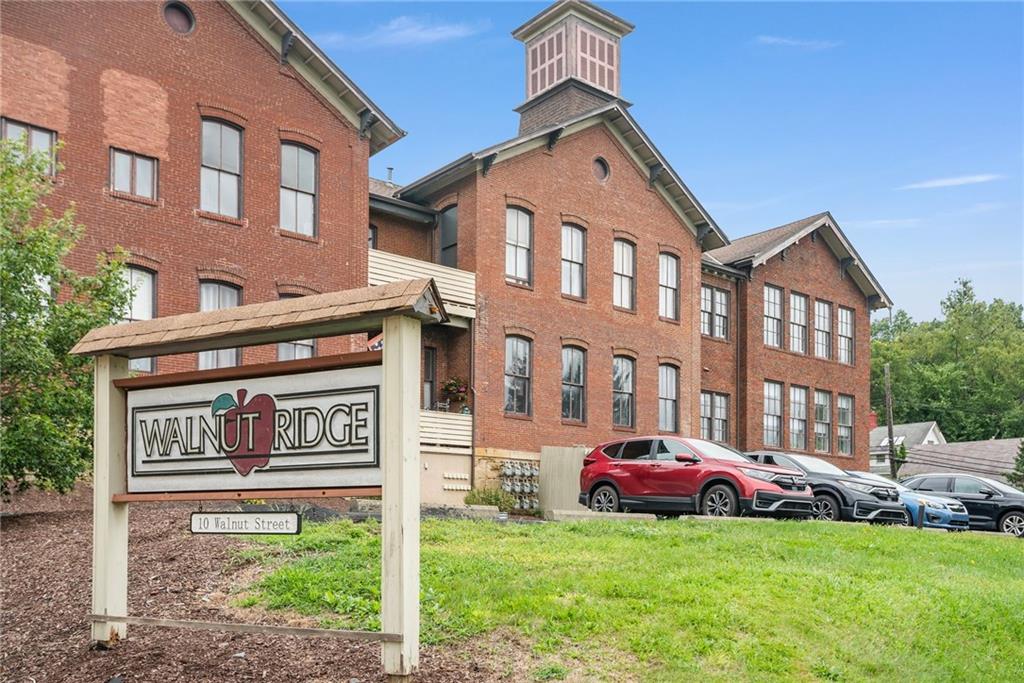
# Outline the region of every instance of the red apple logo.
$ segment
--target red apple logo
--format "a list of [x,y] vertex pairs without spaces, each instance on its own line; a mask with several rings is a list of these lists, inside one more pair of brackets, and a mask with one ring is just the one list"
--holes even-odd
[[256,394],[246,403],[247,389],[238,389],[237,400],[227,393],[219,395],[212,403],[211,410],[214,416],[224,410],[224,444],[234,447],[226,449],[226,455],[234,468],[240,475],[247,476],[252,469],[266,466],[269,462],[274,436],[274,417],[276,406],[274,399],[268,394]]

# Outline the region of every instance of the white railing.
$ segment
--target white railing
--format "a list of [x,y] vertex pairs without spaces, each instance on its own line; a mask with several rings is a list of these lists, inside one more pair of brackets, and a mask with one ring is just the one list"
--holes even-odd
[[369,249],[369,285],[374,286],[411,278],[426,277],[433,277],[449,314],[469,318],[476,318],[476,277],[475,273],[448,267],[437,264],[374,249]]
[[439,453],[446,453],[470,455],[472,450],[473,415],[424,410],[420,414],[420,440],[421,450]]

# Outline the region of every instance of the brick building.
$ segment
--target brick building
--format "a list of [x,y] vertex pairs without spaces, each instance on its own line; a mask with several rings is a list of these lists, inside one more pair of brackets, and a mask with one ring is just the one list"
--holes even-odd
[[[463,157],[404,187],[376,182],[371,185],[371,282],[386,260],[407,256],[475,286],[474,297],[442,283],[442,295],[475,301],[464,331],[439,333],[424,341],[424,409],[445,420],[451,408],[438,398],[435,378],[466,377],[471,387],[472,439],[460,446],[472,451],[475,483],[493,485],[499,464],[506,459],[536,459],[543,445],[591,444],[637,433],[700,435],[745,449],[780,448],[821,455],[846,467],[866,468],[869,400],[869,312],[890,302],[830,214],[826,213],[730,242],[628,112],[629,105],[619,97],[621,42],[633,26],[592,4],[571,0],[555,3],[512,33],[526,48],[526,100],[520,107],[519,136]],[[469,458],[452,455],[440,466],[453,479],[470,466]],[[423,210],[417,223],[400,213]],[[441,487],[456,488],[437,473]]]
[[[63,166],[48,203],[58,212],[73,202],[86,233],[68,261],[76,270],[91,271],[99,255],[124,247],[137,293],[131,316],[139,319],[366,285],[367,158],[404,134],[270,2],[20,2],[3,3],[0,117],[3,137],[18,138],[28,130],[35,148],[61,145],[56,157]],[[259,348],[132,363],[137,370],[178,371],[350,350],[355,342],[331,338],[314,350],[311,343]]]
[[[631,115],[620,93],[621,45],[633,25],[588,2],[561,0],[513,32],[524,45],[526,96],[516,137],[459,158],[405,187],[367,177],[367,158],[404,134],[271,2],[3,3],[2,11],[1,132],[45,147],[61,141],[54,209],[74,201],[87,234],[70,258],[72,267],[87,271],[116,245],[127,249],[136,291],[132,317],[143,318],[342,289],[426,275],[436,279],[451,322],[424,330],[421,436],[425,500],[456,502],[472,484],[491,485],[502,460],[536,460],[543,445],[590,444],[642,432],[702,435],[746,449],[776,447],[825,455],[844,466],[867,467],[869,395],[869,315],[890,302],[829,213],[730,241]],[[333,339],[216,354],[165,358],[136,370],[166,372],[365,349],[365,339]],[[443,393],[442,384],[459,377],[468,389],[464,403]]]

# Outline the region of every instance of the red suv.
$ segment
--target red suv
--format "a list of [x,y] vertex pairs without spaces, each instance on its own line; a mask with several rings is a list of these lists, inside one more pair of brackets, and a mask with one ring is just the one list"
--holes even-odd
[[781,467],[758,464],[731,448],[705,440],[668,437],[638,437],[599,445],[585,457],[580,477],[579,503],[595,511],[612,512],[626,509],[671,514],[697,512],[711,516],[730,516],[749,514],[785,517],[810,517],[814,496],[802,473]]

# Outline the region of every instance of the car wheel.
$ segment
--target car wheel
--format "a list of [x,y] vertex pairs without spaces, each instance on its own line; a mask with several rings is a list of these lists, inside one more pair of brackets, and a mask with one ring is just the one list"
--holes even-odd
[[811,518],[816,520],[827,521],[838,521],[840,518],[840,513],[838,501],[832,495],[823,494],[815,495],[812,505],[812,511]]
[[619,498],[615,489],[610,486],[605,485],[598,488],[591,497],[590,504],[591,511],[599,512],[619,512]]
[[738,515],[738,504],[737,497],[733,490],[728,486],[721,484],[713,486],[705,492],[701,502],[701,511],[704,516],[718,516],[723,517]]
[[999,527],[1000,531],[1013,535],[1020,538],[1024,538],[1024,512],[1012,511],[1001,517]]

